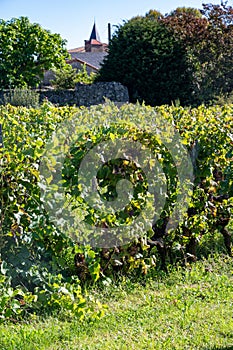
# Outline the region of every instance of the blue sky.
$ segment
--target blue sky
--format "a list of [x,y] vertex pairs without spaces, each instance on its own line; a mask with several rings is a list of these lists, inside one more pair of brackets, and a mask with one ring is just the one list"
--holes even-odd
[[[8,20],[14,17],[27,16],[33,22],[39,23],[43,28],[48,29],[53,33],[59,33],[63,38],[67,40],[67,48],[69,49],[78,47],[83,45],[85,39],[89,39],[94,20],[94,18],[102,41],[107,43],[107,36],[108,32],[107,25],[109,22],[113,25],[122,24],[124,20],[129,19],[137,15],[143,15],[151,9],[156,9],[160,11],[164,14],[169,12],[179,6],[189,6],[201,9],[203,1],[199,0],[175,0],[171,1],[165,0],[113,0],[0,0],[0,19]],[[213,2],[219,4],[220,0],[208,0],[203,3]],[[231,0],[227,3],[232,6],[233,0]]]

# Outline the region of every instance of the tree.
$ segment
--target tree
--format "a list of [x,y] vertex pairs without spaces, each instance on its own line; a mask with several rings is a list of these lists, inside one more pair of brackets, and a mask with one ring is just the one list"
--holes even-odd
[[180,42],[162,22],[158,20],[152,20],[151,16],[145,17],[136,17],[119,26],[112,39],[109,46],[109,53],[100,70],[98,80],[107,81],[118,81],[128,87],[131,102],[144,101],[148,104],[152,105],[169,103],[178,99],[184,102],[190,93],[189,89],[191,77],[187,68],[185,52]]
[[147,18],[153,20],[158,20],[162,18],[163,18],[163,14],[160,12],[156,10],[151,10],[147,12],[145,16]]
[[169,16],[174,16],[176,17],[181,16],[182,18],[183,14],[185,14],[192,15],[198,18],[201,18],[202,16],[201,11],[198,9],[190,7],[177,7],[176,9],[169,14]]
[[179,8],[163,19],[163,23],[170,28],[175,36],[181,40],[186,50],[193,76],[193,97],[192,102],[198,103],[207,102],[220,94],[229,94],[233,89],[233,8],[223,3],[221,5],[203,4],[203,10],[200,10],[201,16],[193,11],[188,10],[184,8]]
[[208,25],[208,20],[201,16],[201,17],[196,13],[195,9],[187,8],[177,8],[161,20],[164,24],[182,44],[188,64],[187,64],[190,74],[193,78],[188,82],[190,83],[189,90],[191,93],[189,97],[185,102],[185,104],[199,104],[202,99],[203,92],[202,85],[204,76],[202,75],[203,67],[200,58],[200,52],[202,52],[202,48],[205,43],[206,32]]
[[233,8],[225,3],[220,5],[204,4],[203,10],[181,7],[162,17],[156,10],[149,11],[145,17],[135,17],[117,28],[109,47],[109,54],[105,60],[100,72],[99,80],[117,80],[128,87],[131,101],[140,100],[152,105],[157,104],[170,103],[178,99],[182,105],[197,105],[203,103],[208,103],[219,95],[230,94],[233,90]]
[[51,34],[50,31],[44,29],[38,24],[32,24],[27,17],[21,17],[19,18],[14,18],[9,21],[0,20],[0,88],[11,88],[24,86],[35,87],[37,86],[43,77],[44,71],[52,68],[64,66],[65,59],[69,56],[65,48],[66,41],[62,39],[59,34]]
[[203,7],[202,13],[208,20],[209,25],[201,54],[202,62],[205,62],[206,68],[206,75],[208,78],[210,89],[213,95],[217,96],[222,93],[227,95],[233,91],[233,7],[227,6],[227,2],[223,3],[220,5],[204,4]]

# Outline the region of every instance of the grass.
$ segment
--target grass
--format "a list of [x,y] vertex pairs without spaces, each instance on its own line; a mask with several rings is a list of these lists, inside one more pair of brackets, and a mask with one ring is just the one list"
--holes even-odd
[[85,322],[81,324],[75,321],[69,321],[56,317],[33,321],[29,324],[6,324],[0,326],[0,350],[42,350],[111,349],[162,349],[171,350],[200,349],[204,350],[233,349],[233,259],[223,256],[213,257],[190,266],[185,269],[179,268],[170,272],[167,276],[151,276],[141,281],[123,280],[119,283],[106,285],[102,288],[95,288],[92,293],[107,305],[106,315],[100,320],[91,323]]

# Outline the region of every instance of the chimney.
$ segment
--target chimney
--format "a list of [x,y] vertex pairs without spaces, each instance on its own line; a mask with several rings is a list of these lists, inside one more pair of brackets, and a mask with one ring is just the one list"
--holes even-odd
[[111,25],[112,24],[108,23],[108,45],[110,43],[111,37]]

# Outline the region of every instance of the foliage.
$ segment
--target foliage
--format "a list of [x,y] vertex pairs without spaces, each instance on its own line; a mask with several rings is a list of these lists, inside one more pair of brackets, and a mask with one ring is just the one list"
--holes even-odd
[[39,107],[39,94],[35,91],[30,89],[22,88],[16,88],[6,93],[4,93],[4,101],[2,101],[6,104],[10,104],[13,106],[23,106],[29,108],[35,108]]
[[78,70],[75,81],[77,83],[90,84],[94,82],[96,74],[93,72],[90,73],[90,76],[87,72],[86,65],[84,64],[81,69]]
[[55,79],[52,81],[52,85],[57,89],[74,89],[76,84],[78,83],[89,84],[93,83],[95,78],[95,73],[92,72],[90,75],[88,75],[85,64],[78,71],[69,64],[67,64],[67,65],[60,69],[58,69],[54,70],[55,75]]
[[44,269],[43,274],[39,274],[39,269],[34,268],[34,270],[28,271],[28,278],[30,273],[31,273],[34,280],[37,285],[31,293],[23,284],[16,286],[12,283],[12,277],[8,275],[9,271],[5,262],[1,262],[0,285],[0,323],[9,320],[16,322],[26,318],[35,318],[36,315],[52,315],[56,313],[57,317],[69,319],[75,319],[79,321],[86,319],[97,319],[102,316],[103,316],[104,308],[100,303],[96,303],[94,299],[90,300],[89,296],[83,292],[79,279],[75,276],[65,280],[61,274],[52,274]]
[[[136,180],[130,180],[135,189],[133,201],[128,204],[123,211],[106,215],[105,211],[96,210],[88,206],[77,187],[79,165],[89,149],[94,147],[101,141],[125,138],[132,141],[136,140],[155,152],[160,160],[167,178],[169,178],[166,203],[158,221],[151,232],[147,234],[150,239],[122,247],[108,250],[102,254],[104,272],[106,263],[109,269],[112,263],[113,271],[116,264],[126,270],[139,267],[146,274],[148,266],[153,265],[153,254],[150,258],[147,254],[157,246],[161,255],[162,263],[165,267],[167,257],[173,262],[177,259],[192,260],[196,259],[196,253],[197,244],[206,233],[214,235],[217,229],[222,235],[227,249],[231,255],[231,238],[227,228],[230,220],[232,209],[232,138],[231,131],[233,126],[232,111],[232,106],[206,108],[202,105],[197,109],[184,109],[180,107],[161,106],[154,111],[151,107],[125,106],[121,108],[119,115],[114,109],[110,114],[114,121],[103,128],[107,121],[105,115],[95,113],[95,128],[90,131],[82,131],[78,141],[71,150],[65,164],[64,173],[65,185],[70,196],[77,199],[73,203],[73,207],[85,208],[85,220],[97,227],[112,227],[120,225],[123,221],[130,223],[144,208],[145,203],[142,199],[145,194],[146,180],[140,169],[135,169],[130,163],[119,160],[108,163],[98,172],[97,179],[104,198],[110,201],[116,199],[116,183],[121,178],[129,179],[129,173],[134,175]],[[185,217],[177,229],[169,234],[166,233],[166,223],[171,214],[178,192],[175,171],[173,161],[169,156],[168,151],[161,146],[155,136],[146,132],[146,125],[152,125],[155,117],[156,110],[163,121],[171,122],[170,117],[173,116],[173,121],[190,153],[194,168],[194,183],[192,199]],[[82,125],[91,125],[92,121],[88,116],[83,121]],[[132,124],[126,124],[129,117]],[[127,174],[125,167],[129,169]],[[88,171],[84,174],[88,177]]]
[[203,17],[202,16],[201,12],[198,9],[190,7],[178,7],[170,13],[169,16],[180,17],[178,16],[183,17],[184,14],[190,15],[199,18]]
[[225,94],[221,94],[217,96],[211,101],[210,102],[211,105],[220,105],[222,106],[228,104],[233,104],[233,90],[231,93]]
[[155,10],[151,10],[143,17],[135,17],[119,26],[113,37],[109,47],[109,54],[105,60],[100,72],[99,80],[107,81],[112,80],[118,81],[128,87],[131,101],[145,101],[146,104],[157,105],[174,102],[179,99],[181,105],[189,105],[196,106],[212,100],[216,95],[230,93],[233,89],[232,83],[233,67],[232,47],[233,43],[233,8],[223,3],[219,5],[205,4],[202,10],[180,7],[163,17]]
[[[119,109],[113,104],[109,104],[77,109],[73,107],[56,108],[46,103],[38,109],[17,108],[9,105],[0,107],[0,122],[3,126],[3,134],[4,148],[0,149],[1,158],[0,179],[1,183],[0,200],[1,229],[0,233],[1,261],[2,271],[8,270],[1,277],[2,285],[3,317],[21,317],[21,310],[16,306],[20,303],[28,303],[28,313],[39,312],[44,306],[48,312],[63,309],[65,313],[81,318],[91,312],[87,301],[82,311],[84,300],[89,298],[83,295],[82,285],[86,283],[95,283],[100,278],[112,277],[116,273],[147,274],[153,269],[167,266],[178,261],[185,262],[196,259],[198,243],[208,239],[214,241],[217,234],[221,234],[227,250],[231,255],[231,236],[227,227],[232,213],[233,195],[232,170],[233,172],[232,151],[233,105],[218,106],[189,109],[178,106],[163,106],[155,108],[137,105],[124,105]],[[80,164],[90,149],[102,142],[126,139],[132,142],[138,141],[151,151],[156,158],[166,176],[167,185],[166,202],[159,219],[150,229],[145,226],[141,237],[136,240],[138,226],[132,228],[132,241],[127,244],[106,249],[84,246],[66,231],[61,230],[47,208],[50,204],[56,213],[57,204],[53,197],[49,198],[46,209],[41,192],[42,176],[48,184],[52,183],[56,160],[54,154],[49,157],[49,172],[40,173],[40,164],[45,154],[45,144],[50,139],[49,148],[59,144],[56,137],[50,138],[54,131],[66,135],[63,122],[70,126],[71,135],[75,135],[75,141],[67,152],[64,162],[62,184],[66,194],[67,203],[73,204],[73,210],[79,210],[82,220],[91,224],[95,227],[114,227],[123,223],[124,230],[144,210],[146,191],[148,185],[146,177],[141,168],[130,162],[118,158],[106,163],[98,172],[99,191],[105,200],[114,200],[116,197],[117,183],[122,179],[130,181],[134,189],[133,197],[127,206],[116,215],[107,215],[104,211],[92,208],[81,195],[80,188],[77,184]],[[176,229],[166,231],[166,220],[171,214],[179,192],[179,183],[173,158],[157,134],[152,134],[152,126],[157,115],[168,131],[171,123],[182,137],[182,142],[187,148],[192,159],[195,175],[191,200],[186,214]],[[78,239],[88,239],[90,232],[80,230]],[[103,314],[97,303],[94,315]],[[54,189],[59,197],[58,183],[54,183]],[[16,299],[17,294],[22,294],[22,298]]]
[[147,12],[145,16],[149,19],[154,20],[158,20],[163,17],[162,13],[158,12],[160,11],[155,10],[151,10]]
[[182,41],[188,55],[191,69],[193,73],[193,97],[189,103],[197,103],[207,102],[220,94],[230,93],[233,89],[232,82],[233,66],[232,62],[233,28],[233,8],[223,3],[220,5],[204,4],[201,11],[202,16],[197,16],[193,11],[181,11],[181,9],[175,11],[162,20],[172,31],[176,37]]
[[118,27],[109,45],[109,52],[100,71],[98,80],[107,81],[118,81],[128,87],[131,102],[140,101],[144,101],[148,104],[153,105],[159,105],[169,103],[178,99],[184,104],[190,95],[190,81],[191,77],[189,73],[184,49],[181,44],[171,32],[158,20],[151,20],[150,16],[143,18],[134,18],[123,25]]
[[116,283],[111,283],[106,278],[101,288],[93,288],[91,293],[99,298],[100,302],[107,304],[106,316],[97,322],[85,322],[81,324],[74,319],[57,319],[56,315],[47,319],[38,320],[14,325],[9,323],[0,325],[0,349],[5,350],[31,350],[48,349],[59,350],[66,348],[71,350],[82,349],[94,350],[99,349],[113,350],[126,349],[136,349],[143,350],[148,349],[169,350],[226,349],[230,350],[232,346],[233,321],[232,316],[233,280],[233,259],[222,255],[211,257],[207,260],[203,260],[185,268],[177,267],[170,268],[167,275],[157,273],[147,278],[136,280],[125,277]]
[[[14,300],[16,295],[20,294],[22,298],[22,304],[27,314],[46,312],[52,312],[56,309],[81,319],[86,315],[92,317],[98,317],[99,307],[95,307],[95,312],[90,312],[93,306],[89,306],[81,288],[79,279],[70,279],[69,263],[67,257],[67,250],[75,249],[74,245],[67,237],[56,231],[55,226],[50,223],[46,214],[41,205],[40,198],[40,190],[38,186],[39,173],[38,169],[39,159],[43,152],[44,143],[55,129],[57,123],[73,113],[73,108],[56,109],[47,104],[43,104],[39,110],[12,107],[12,106],[1,107],[1,122],[3,126],[4,140],[4,149],[1,149],[1,210],[0,253],[2,270],[5,263],[7,267],[7,275],[2,279],[3,287],[7,282],[9,286],[2,289],[4,300],[2,314],[3,319],[10,317],[14,314],[14,318],[20,317],[23,311],[16,308],[20,301]],[[90,279],[98,280],[98,265],[93,268],[90,262]],[[74,252],[73,254],[73,270],[74,268]]]
[[60,67],[64,64],[68,54],[65,48],[65,41],[61,38],[59,34],[51,34],[50,31],[44,29],[38,24],[32,24],[27,17],[22,17],[18,18],[14,18],[8,21],[0,20],[0,45],[1,49],[0,58],[0,89],[7,89],[17,87],[24,87],[28,86],[32,87],[36,87],[43,77],[44,71],[56,67]]
[[65,66],[60,69],[58,69],[54,70],[55,75],[55,79],[51,81],[52,85],[53,86],[57,89],[73,89],[75,86],[76,73],[76,69],[72,68],[72,66],[68,64],[65,65]]
[[13,289],[11,286],[11,278],[5,275],[6,271],[5,266],[5,262],[1,263],[0,284],[0,322],[5,319],[10,318],[15,316],[19,316],[22,312],[21,303],[20,305],[20,300],[19,300],[15,298],[21,296],[23,300],[24,295],[23,291],[20,289]]

